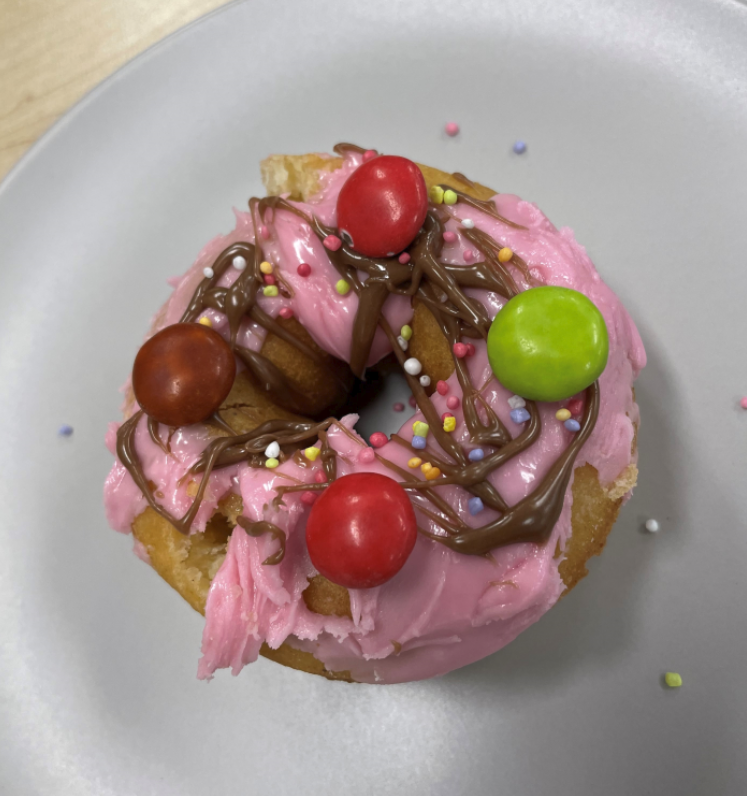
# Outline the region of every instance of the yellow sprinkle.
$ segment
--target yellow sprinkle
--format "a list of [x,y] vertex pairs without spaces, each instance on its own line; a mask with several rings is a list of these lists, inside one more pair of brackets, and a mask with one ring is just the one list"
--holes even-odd
[[426,437],[429,432],[429,425],[421,421],[416,421],[413,425],[413,431],[416,436]]
[[337,281],[335,288],[339,295],[346,295],[350,290],[350,284],[343,279]]
[[513,251],[508,247],[504,247],[499,250],[498,254],[498,258],[499,262],[503,263],[507,263],[512,259],[513,255]]
[[433,467],[425,473],[425,478],[429,481],[434,480],[440,477],[441,473],[440,469],[436,467]]
[[279,460],[276,458],[268,458],[265,463],[265,466],[269,469],[273,469],[279,466]]
[[400,331],[400,335],[408,342],[412,337],[413,332],[412,328],[408,325],[404,325]]
[[212,322],[209,317],[204,316],[206,317],[201,317],[198,322],[200,324],[208,327],[212,327]]
[[458,197],[456,193],[452,189],[448,189],[444,192],[443,199],[443,203],[447,205],[453,205],[457,203]]
[[444,192],[442,188],[437,185],[433,185],[429,190],[429,200],[435,204],[441,204],[444,199]]
[[455,430],[456,426],[456,417],[451,416],[444,419],[443,426],[444,431],[451,432]]
[[562,408],[557,411],[555,416],[559,421],[563,421],[567,420],[571,418],[571,413],[568,409]]
[[414,469],[420,466],[422,462],[422,459],[418,457],[414,457],[408,460],[408,467],[412,469]]
[[433,465],[429,462],[426,462],[421,465],[421,471],[425,474],[431,470],[433,469]]
[[272,264],[266,261],[264,261],[259,265],[261,273],[269,275],[272,274],[274,269]]
[[277,285],[268,285],[263,288],[263,294],[268,297],[277,297],[279,293]]
[[316,447],[312,446],[304,450],[304,455],[309,461],[314,462],[318,457],[320,453],[320,449]]
[[672,688],[676,688],[681,687],[683,683],[681,675],[677,673],[673,672],[667,672],[665,675],[665,681],[666,685]]

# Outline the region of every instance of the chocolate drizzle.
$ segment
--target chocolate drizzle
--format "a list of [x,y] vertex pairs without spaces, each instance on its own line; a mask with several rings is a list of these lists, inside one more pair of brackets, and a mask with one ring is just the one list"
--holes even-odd
[[[495,547],[520,542],[545,543],[558,520],[577,454],[594,429],[599,410],[600,396],[598,382],[588,387],[581,428],[538,485],[527,497],[510,507],[487,476],[534,444],[541,434],[541,420],[535,403],[526,401],[530,419],[518,437],[513,438],[470,377],[465,360],[453,357],[456,374],[462,390],[464,419],[471,444],[490,447],[481,461],[473,462],[452,435],[444,431],[440,417],[419,379],[403,371],[406,357],[382,312],[389,294],[405,295],[425,305],[434,315],[450,348],[463,339],[486,339],[492,321],[482,303],[466,294],[466,287],[490,291],[508,299],[519,293],[512,267],[532,283],[528,265],[514,255],[508,264],[498,260],[501,243],[477,228],[459,230],[484,259],[468,265],[450,265],[441,261],[444,225],[451,215],[443,206],[431,205],[422,229],[408,249],[410,260],[405,265],[396,258],[369,258],[346,245],[326,253],[341,277],[347,281],[359,300],[353,327],[350,370],[362,379],[377,329],[386,334],[419,408],[443,454],[416,450],[396,433],[391,440],[437,465],[443,475],[433,480],[421,480],[378,454],[376,458],[398,476],[404,488],[418,494],[417,510],[442,529],[441,535],[421,530],[423,534],[459,553],[485,556]],[[354,439],[359,439],[332,417],[319,423],[270,420],[247,434],[235,435],[218,414],[215,419],[228,435],[212,440],[182,478],[202,475],[194,501],[181,520],[173,517],[155,501],[135,448],[135,433],[143,412],[136,413],[118,429],[117,454],[152,508],[184,534],[190,532],[212,470],[244,462],[255,467],[264,467],[264,449],[275,440],[281,447],[281,461],[291,457],[299,464],[306,464],[298,454],[300,444],[321,441],[321,461],[325,483],[291,483],[276,487],[276,508],[288,492],[321,490],[337,476],[337,456],[328,441],[327,431],[334,424]],[[319,353],[263,311],[255,302],[262,284],[260,244],[240,242],[225,248],[212,266],[214,276],[200,281],[180,322],[194,322],[207,307],[225,314],[229,325],[229,344],[263,390],[282,408],[303,414],[304,398],[270,359],[237,344],[239,326],[246,317],[287,342],[318,363],[322,359]],[[255,227],[272,223],[277,212],[290,212],[302,219],[321,240],[338,232],[279,196],[249,200]],[[501,516],[478,528],[469,527],[438,491],[439,486],[459,485]],[[253,536],[269,533],[280,542],[280,549],[263,563],[278,564],[285,552],[285,533],[272,523],[239,517],[238,524]],[[500,215],[493,201],[479,200],[446,184],[441,186],[455,191],[459,203],[479,210],[513,228],[524,228]],[[219,287],[218,282],[237,255],[246,258],[248,265],[229,288]],[[149,437],[166,453],[170,453],[170,437],[164,444],[157,423],[147,419]],[[352,144],[339,144],[333,149],[341,155],[366,151]],[[329,369],[341,392],[346,382]],[[281,293],[291,294],[278,273]],[[453,175],[465,184],[472,185],[462,174]]]

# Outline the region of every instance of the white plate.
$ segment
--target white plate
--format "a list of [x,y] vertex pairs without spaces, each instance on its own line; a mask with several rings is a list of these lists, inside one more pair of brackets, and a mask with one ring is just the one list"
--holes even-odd
[[[746,413],[737,404],[747,389],[747,222],[747,7],[735,2],[570,0],[559,2],[267,2],[232,5],[159,44],[93,92],[29,153],[0,189],[0,356],[2,439],[0,575],[0,792],[12,794],[384,794],[742,794],[747,792],[747,642]],[[266,153],[323,150],[348,139],[464,173],[536,201],[558,225],[570,224],[639,324],[651,361],[637,387],[642,411],[641,484],[587,581],[504,652],[436,681],[389,687],[352,686],[311,677],[261,661],[235,680],[225,673],[208,686],[194,679],[203,620],[130,553],[130,541],[106,529],[100,489],[111,460],[102,443],[106,422],[118,416],[118,393],[151,314],[167,295],[166,277],[184,270],[207,239],[232,225],[230,208],[260,190],[257,163]],[[660,685],[664,670],[680,671],[685,685],[675,692]],[[461,123],[461,136],[448,140],[441,130],[448,119]],[[658,536],[640,531],[648,516],[661,522]],[[522,157],[510,153],[517,137],[529,143]],[[72,439],[56,436],[62,422],[75,426]]]

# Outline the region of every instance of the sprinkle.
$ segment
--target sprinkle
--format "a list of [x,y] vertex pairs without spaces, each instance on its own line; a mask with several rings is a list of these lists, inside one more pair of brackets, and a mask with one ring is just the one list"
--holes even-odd
[[574,419],[569,419],[564,422],[565,428],[569,431],[575,433],[580,430],[580,426],[579,422]]
[[214,277],[214,272],[212,268],[210,267],[204,267],[203,272],[204,276],[209,279]]
[[454,417],[453,413],[449,412],[445,412],[441,414],[441,419],[443,422],[446,418],[450,417]]
[[313,492],[309,491],[306,491],[301,494],[301,500],[304,504],[308,505],[312,505],[317,499],[317,495]]
[[498,255],[498,259],[500,263],[506,263],[510,261],[513,256],[513,251],[508,247],[504,247],[499,250]]
[[372,149],[368,149],[363,154],[363,161],[366,162],[372,159],[378,155],[377,151]]
[[336,291],[341,295],[346,295],[350,290],[350,285],[345,279],[341,279],[336,282],[335,287]]
[[405,408],[404,404],[400,402],[396,402],[395,404],[394,402],[392,409],[396,412],[403,412]]
[[424,450],[426,447],[426,441],[425,437],[419,436],[414,436],[411,441],[412,447],[418,450]]
[[484,452],[483,449],[478,448],[469,452],[468,456],[469,460],[475,462],[483,460],[484,456]]
[[448,243],[452,243],[456,241],[457,237],[453,231],[448,230],[443,233],[443,237],[444,241]]
[[468,249],[463,252],[463,257],[466,263],[468,263],[472,262],[474,258],[474,253],[470,250]]
[[515,423],[518,424],[524,423],[530,419],[530,413],[524,408],[518,408],[511,410],[510,415],[511,420]]
[[575,416],[580,415],[583,409],[583,400],[576,398],[569,402],[567,407],[571,414]]
[[417,402],[414,396],[415,395],[411,395],[408,400],[409,405],[413,408],[417,407]]
[[445,126],[444,130],[448,136],[453,137],[457,135],[460,131],[459,125],[454,122],[448,122]]
[[316,483],[323,483],[328,480],[327,479],[326,475],[322,470],[318,470],[314,475],[314,479]]
[[449,391],[449,386],[444,380],[438,380],[436,387],[437,392],[441,395],[446,395]]
[[413,332],[412,328],[408,325],[403,325],[400,331],[400,335],[407,341],[411,339]]
[[202,316],[198,321],[199,324],[212,328],[212,322],[210,318],[206,316]]
[[246,269],[247,265],[246,259],[242,255],[238,255],[233,258],[232,263],[233,268],[240,272]]
[[427,423],[420,421],[415,421],[412,426],[414,434],[418,436],[425,437],[429,434],[429,426]]
[[646,521],[645,526],[646,530],[652,533],[657,533],[660,529],[660,525],[657,520],[652,518]]
[[270,274],[266,274],[265,276],[264,274],[264,283],[269,285],[273,285],[276,284],[276,280],[274,276]]
[[665,682],[668,687],[673,688],[677,688],[682,686],[683,682],[682,678],[680,674],[675,672],[667,672],[664,677]]
[[280,453],[280,444],[276,441],[274,441],[268,445],[264,453],[267,458],[277,458]]
[[443,203],[444,199],[444,191],[439,185],[433,185],[429,190],[429,199],[435,204],[439,204]]
[[460,399],[456,396],[451,395],[447,399],[446,404],[448,408],[454,410],[458,408],[460,404]]
[[368,464],[374,462],[376,457],[374,451],[369,447],[367,447],[362,449],[359,453],[357,458],[360,463]]
[[297,273],[302,277],[308,277],[311,273],[311,268],[309,264],[305,263],[301,263],[297,268]]
[[421,375],[419,379],[421,386],[426,387],[430,386],[431,380],[429,376],[427,375]]
[[408,468],[414,469],[420,466],[422,462],[422,459],[418,457],[413,457],[408,460]]
[[398,260],[399,264],[406,264],[410,261],[411,257],[409,253],[405,252],[399,255]]
[[400,347],[403,351],[407,350],[409,345],[408,340],[401,335],[397,337],[397,341]]
[[433,469],[433,465],[429,462],[426,462],[421,465],[421,471],[425,474],[431,470]]
[[473,497],[468,500],[468,510],[473,517],[483,511],[484,507],[483,501],[478,497]]
[[513,144],[513,149],[514,153],[519,154],[524,154],[527,148],[525,141],[518,140]]
[[264,275],[272,274],[274,269],[272,264],[267,261],[263,261],[259,266],[261,273],[266,274]]
[[277,468],[279,464],[279,460],[276,458],[268,458],[265,462],[265,466],[269,469],[273,469]]
[[304,455],[306,459],[312,462],[316,461],[321,451],[319,447],[313,446],[304,450]]
[[263,288],[263,294],[268,297],[277,297],[279,293],[277,285],[268,285]]
[[270,238],[270,233],[268,227],[265,225],[261,225],[259,229],[260,235],[261,238],[266,240]]
[[468,350],[466,345],[462,343],[455,343],[452,349],[455,356],[460,359],[466,357]]
[[513,409],[522,408],[526,406],[526,402],[524,398],[517,395],[512,395],[508,400],[508,405]]
[[380,448],[387,444],[388,440],[387,435],[382,432],[374,432],[369,438],[370,445],[376,448]]
[[429,481],[437,479],[441,476],[441,470],[437,467],[431,467],[425,474],[425,478]]
[[474,344],[468,343],[466,345],[467,350],[466,355],[468,357],[473,357],[476,351]]
[[568,409],[562,408],[556,412],[555,417],[560,421],[565,421],[571,418],[571,413]]
[[741,399],[740,404],[741,408],[746,409],[747,409],[747,396],[746,396]]
[[331,251],[336,251],[340,249],[342,245],[342,240],[338,236],[334,235],[328,235],[322,241],[324,246]]
[[58,430],[58,435],[68,437],[73,434],[73,427],[67,424],[63,424]]
[[461,222],[462,227],[466,229],[473,229],[475,225],[474,221],[472,219],[466,218],[468,219],[463,219]]
[[444,419],[443,424],[443,430],[447,432],[453,432],[456,428],[456,419],[453,415]]
[[293,310],[289,307],[285,307],[280,309],[279,313],[280,317],[287,320],[293,317]]
[[410,358],[405,361],[404,365],[404,369],[407,374],[414,376],[418,375],[422,370],[422,365],[420,361],[416,358]]
[[447,205],[453,205],[457,203],[458,197],[456,193],[452,189],[447,189],[443,195],[443,203]]

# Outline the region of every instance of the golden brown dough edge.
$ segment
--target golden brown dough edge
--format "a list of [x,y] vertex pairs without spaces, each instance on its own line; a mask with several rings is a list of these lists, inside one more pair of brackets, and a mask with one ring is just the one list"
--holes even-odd
[[[209,586],[225,555],[227,541],[241,507],[239,496],[229,495],[209,523],[205,533],[185,537],[148,507],[133,523],[133,534],[148,552],[153,569],[195,609],[203,615]],[[601,485],[595,468],[587,464],[576,468],[572,488],[572,534],[564,551],[556,550],[556,556],[565,555],[558,568],[567,594],[588,572],[586,565],[591,556],[600,554],[619,512],[623,497],[636,483],[638,469],[631,463],[607,489]],[[262,176],[269,194],[290,193],[293,198],[305,198],[317,191],[320,173],[338,168],[342,159],[315,155],[291,156],[279,155],[268,158],[261,165]],[[275,406],[242,372],[220,412],[238,432],[245,432],[272,418],[292,419],[294,415]],[[434,381],[447,378],[454,369],[451,354],[433,316],[422,304],[415,308],[411,349]],[[328,399],[319,367],[275,336],[269,334],[262,351],[294,381],[313,388],[313,398],[321,405]],[[317,575],[303,595],[310,610],[327,615],[350,615],[349,597],[346,590]],[[353,682],[349,672],[331,672],[311,654],[284,643],[276,651],[263,644],[261,652],[263,656],[286,666],[335,680]],[[427,184],[449,184],[483,200],[496,194],[490,189],[430,167],[420,165]],[[295,330],[310,340],[303,328]]]

